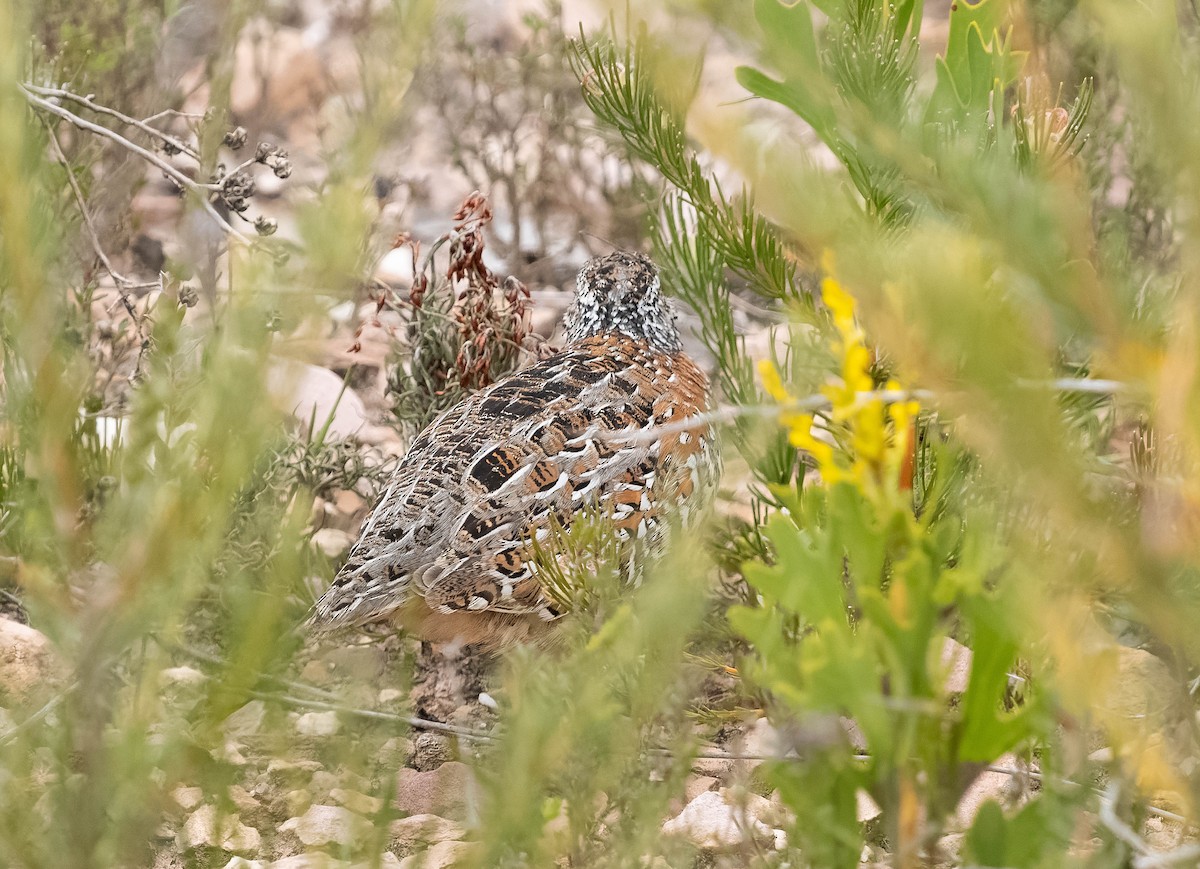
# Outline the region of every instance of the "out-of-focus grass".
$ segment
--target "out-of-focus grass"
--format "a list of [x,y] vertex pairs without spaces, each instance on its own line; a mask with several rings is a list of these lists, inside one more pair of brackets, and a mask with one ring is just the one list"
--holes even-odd
[[[950,799],[971,776],[953,752],[975,752],[1001,697],[983,701],[974,680],[996,664],[1033,675],[1022,745],[1051,777],[1107,776],[1146,799],[1171,791],[1177,806],[1195,803],[1194,784],[1171,767],[1195,763],[1194,721],[1185,683],[1196,674],[1193,489],[1195,484],[1193,229],[1195,130],[1180,125],[1196,111],[1195,11],[1159,3],[1137,14],[1121,4],[952,4],[945,60],[934,79],[921,78],[914,63],[921,3],[759,1],[753,5],[761,29],[739,46],[756,59],[736,72],[742,86],[798,115],[842,166],[833,172],[798,135],[768,135],[762,100],[711,106],[686,118],[704,146],[750,178],[756,212],[776,224],[802,264],[834,273],[853,299],[876,358],[869,382],[882,387],[888,375],[929,392],[916,464],[922,486],[933,480],[939,504],[909,542],[885,504],[851,509],[838,487],[866,485],[825,479],[831,499],[789,501],[789,526],[771,535],[784,576],[751,575],[768,606],[739,621],[761,666],[777,724],[825,711],[850,712],[865,689],[901,732],[939,722],[951,756],[924,754],[931,732],[879,767],[893,744],[867,744],[873,786],[840,745],[780,768],[777,780],[796,809],[812,810],[816,786],[856,783],[881,799],[898,861],[915,860],[939,836]],[[590,105],[681,188],[688,220],[668,219],[660,229],[662,250],[703,251],[729,243],[731,221],[706,184],[685,171],[684,111],[646,86],[665,71],[638,56],[652,41],[610,54],[602,37],[577,53]],[[1012,844],[1024,836],[1057,857],[1102,865],[1130,844],[1096,814],[1097,798],[1069,799],[1047,778],[1043,798],[1020,815],[989,813],[969,841],[973,859],[1034,866],[1041,858]],[[822,426],[833,438],[833,453],[858,462],[870,441],[856,427],[871,404],[838,404],[855,371],[844,336],[830,343],[792,340],[781,329],[772,340],[800,398],[821,386],[833,402]],[[1157,708],[1147,721],[1121,707],[1122,677],[1134,645],[1151,650],[1168,662],[1179,680],[1174,708]],[[904,706],[941,684],[921,661],[937,653],[922,625],[971,645],[977,655],[963,706]],[[806,595],[835,578],[856,639],[838,653],[864,665],[855,678],[829,681],[838,630],[819,621]],[[668,279],[693,297],[722,291],[720,270],[698,270],[684,255],[668,260]],[[1133,469],[1127,440],[1137,420],[1153,429],[1162,464],[1146,480],[1147,456]],[[862,842],[852,813],[827,833],[803,829],[811,847]],[[768,480],[789,466],[751,439],[736,440]],[[713,340],[725,380],[734,382],[742,364],[736,341]],[[846,558],[844,578],[812,565],[829,543]],[[735,275],[758,248],[748,232],[725,263]],[[1090,765],[1081,761],[1099,740],[1114,748],[1116,762]],[[829,334],[829,315],[796,307],[792,317]],[[1062,833],[1074,827],[1109,843],[1092,853]],[[794,429],[824,472],[829,447]],[[922,586],[924,556],[945,574]],[[902,444],[909,435],[883,421],[883,433]],[[751,280],[746,288],[765,298],[781,295]],[[1073,148],[1068,136],[1092,104]],[[855,537],[863,521],[878,539]]]
[[[130,393],[118,439],[101,435],[112,422],[89,415],[93,374],[87,350],[96,324],[68,289],[83,278],[62,254],[80,221],[59,169],[49,161],[45,134],[14,85],[48,62],[41,45],[31,57],[26,6],[0,7],[0,119],[0,335],[3,353],[4,553],[19,558],[17,582],[33,623],[54,642],[60,677],[22,703],[6,698],[12,731],[0,736],[0,862],[14,866],[80,866],[151,865],[170,792],[181,785],[202,785],[208,801],[228,808],[227,786],[238,779],[237,765],[224,758],[223,719],[246,702],[265,674],[284,669],[300,640],[294,631],[312,597],[303,578],[328,566],[315,561],[307,541],[311,468],[272,474],[271,464],[321,462],[320,448],[293,450],[265,386],[272,356],[287,349],[281,335],[324,311],[331,291],[347,296],[363,272],[371,219],[368,206],[373,157],[395,117],[428,23],[430,4],[400,4],[381,12],[360,47],[367,98],[332,136],[331,174],[317,200],[301,209],[301,230],[318,239],[289,262],[267,243],[230,252],[231,289],[207,316],[192,316],[167,292],[142,305],[149,342],[141,377]],[[189,661],[172,650],[182,641],[216,653],[222,661],[184,703],[160,671]],[[81,93],[112,92],[96,86],[113,69],[104,56],[84,53],[69,72]],[[102,27],[127,25],[140,12],[108,3],[89,37],[107,39]],[[69,33],[74,24],[44,8],[39,25]],[[197,866],[218,858],[196,854]]]
[[[653,85],[675,68],[653,38],[611,50],[603,39],[576,45],[571,56],[588,104],[669,181],[653,231],[666,282],[697,308],[725,403],[750,404],[826,391],[831,397],[819,439],[795,418],[739,420],[731,441],[755,477],[754,522],[729,519],[729,533],[690,532],[683,541],[724,544],[727,571],[744,559],[751,590],[734,620],[745,655],[736,706],[764,706],[798,748],[755,780],[800,814],[795,831],[808,859],[856,860],[865,834],[852,812],[859,787],[881,802],[891,853],[905,866],[931,860],[958,796],[982,765],[1009,748],[1037,761],[1046,778],[1024,811],[987,809],[967,838],[969,855],[983,865],[1122,865],[1134,847],[1110,818],[1140,821],[1144,805],[1170,791],[1171,806],[1194,816],[1194,705],[1183,685],[1196,676],[1198,450],[1196,354],[1196,19],[1169,2],[1014,5],[1013,47],[1035,53],[1001,58],[964,102],[913,70],[919,3],[758,1],[765,28],[737,30],[759,73],[741,71],[740,81],[800,115],[841,161],[833,172],[793,138],[761,135],[756,101],[686,118],[696,65],[661,98]],[[297,218],[303,245],[288,260],[266,244],[232,254],[232,288],[209,318],[188,316],[166,293],[149,310],[150,348],[115,444],[86,415],[94,376],[84,340],[90,321],[67,288],[82,282],[66,251],[78,221],[39,125],[13,87],[0,88],[0,330],[4,362],[0,536],[34,623],[51,638],[63,664],[57,685],[9,711],[18,727],[0,738],[0,861],[19,866],[149,865],[173,789],[196,784],[223,812],[245,769],[225,746],[224,719],[270,685],[258,751],[286,756],[296,747],[278,680],[301,641],[292,631],[312,597],[303,578],[328,569],[305,543],[311,473],[325,445],[292,450],[266,395],[265,371],[290,331],[354,291],[374,252],[367,198],[375,155],[393,129],[433,4],[404,2],[381,12],[360,43],[364,97],[332,129],[327,183]],[[686,862],[694,850],[658,835],[690,766],[694,656],[712,656],[705,561],[684,544],[634,591],[595,577],[558,649],[514,652],[498,689],[503,733],[476,749],[483,796],[473,830],[476,865],[630,865],[648,854]],[[1074,91],[1091,74],[1096,95],[1079,155],[1022,154],[1008,109],[1021,76],[1053,70]],[[1175,706],[1139,719],[1113,704],[1129,645],[1152,650],[1180,681]],[[732,286],[792,321],[767,341],[784,381],[763,395],[729,305]],[[321,755],[388,797],[394,773],[373,756],[397,725],[344,718],[346,737]],[[26,55],[29,20],[0,2],[0,82],[21,81],[40,59]],[[886,386],[889,376],[929,397],[913,427],[853,393],[852,383]],[[218,655],[186,703],[160,681],[183,641]],[[753,199],[716,188],[683,123],[752,182]],[[938,656],[950,636],[975,650],[968,689],[950,692]],[[817,739],[837,715],[855,715],[869,738],[865,760],[845,738]],[[76,83],[85,90],[116,68],[85,55]],[[818,301],[808,276],[822,272],[856,302],[857,322],[832,286]],[[1060,388],[1061,378],[1119,381],[1095,394]],[[377,860],[383,834],[338,853]],[[1136,460],[1125,459],[1135,421],[1144,433]],[[908,459],[918,475],[911,494],[896,472]],[[194,865],[221,865],[228,855],[198,851]],[[1089,783],[1109,782],[1109,814]],[[1086,756],[1099,742],[1113,747],[1112,760]],[[215,64],[216,95],[229,85]],[[743,862],[767,857],[748,844]]]

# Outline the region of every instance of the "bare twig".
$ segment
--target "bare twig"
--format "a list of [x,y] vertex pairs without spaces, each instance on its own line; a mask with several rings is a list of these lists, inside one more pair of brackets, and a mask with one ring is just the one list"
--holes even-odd
[[[269,674],[260,673],[258,677],[264,681],[272,683],[288,690],[305,692],[326,700],[334,700],[338,699],[336,694],[306,683],[289,680]],[[211,655],[196,648],[180,642],[167,643],[156,635],[150,635],[162,648],[180,652],[196,660],[215,666],[223,666],[227,663],[217,656]]]
[[491,741],[497,738],[494,733],[476,729],[457,726],[418,717],[401,715],[394,713],[351,707],[325,701],[309,700],[288,695],[275,693],[254,691],[250,693],[258,699],[271,700],[298,707],[330,711],[367,719],[387,721],[405,724],[415,729],[437,731],[476,741]]
[[183,118],[189,120],[203,120],[205,116],[203,113],[199,113],[185,112],[173,109],[165,109],[154,114],[142,119],[141,123],[148,124],[166,117],[174,117]]
[[1130,386],[1120,381],[1104,379],[1076,378],[1058,378],[1047,381],[1040,381],[1024,379],[1017,380],[1017,385],[1024,388],[1049,390],[1065,392],[1110,395],[1125,393],[1130,391]]
[[103,248],[99,235],[89,211],[82,191],[55,132],[50,124],[43,121],[56,157],[64,167],[67,179],[75,198],[96,255],[116,284],[125,308],[140,329],[141,319],[133,308],[127,294],[127,290],[162,288],[162,279],[156,282],[138,282],[121,274],[115,269]]
[[1133,869],[1162,869],[1166,867],[1182,865],[1197,866],[1200,862],[1200,844],[1190,843],[1168,852],[1144,854],[1135,858],[1132,863]]
[[[604,434],[604,439],[615,442],[642,445],[655,443],[664,436],[684,432],[690,432],[700,427],[732,422],[738,419],[750,417],[771,418],[783,413],[809,413],[828,409],[832,407],[831,399],[823,394],[815,394],[788,403],[745,405],[724,405],[709,411],[691,416],[677,422],[631,433],[615,432]],[[875,400],[891,403],[912,400],[927,402],[935,398],[935,393],[927,390],[878,390],[857,393],[856,402],[860,404]]]
[[1119,797],[1119,785],[1114,781],[1101,793],[1098,816],[1102,824],[1121,841],[1129,846],[1141,856],[1149,853],[1149,848],[1146,842],[1127,824],[1117,817],[1114,807]]
[[[150,125],[148,121],[138,120],[119,111],[95,102],[90,95],[80,95],[64,89],[42,87],[25,82],[24,88],[43,97],[60,99],[74,102],[100,114],[104,114],[115,118],[123,123],[136,128],[200,162],[200,155],[196,150],[181,140]],[[153,116],[153,120],[159,116]]]
[[747,315],[764,322],[772,324],[783,324],[789,322],[785,312],[767,309],[730,291],[727,297],[730,305],[740,310]]
[[[731,405],[723,405],[709,411],[691,416],[677,422],[631,433],[615,432],[604,434],[605,439],[614,442],[642,445],[652,444],[667,435],[693,431],[700,427],[729,423],[741,418],[756,417],[770,418],[785,413],[813,413],[832,409],[832,400],[824,394],[815,394],[786,403]],[[1128,384],[1112,380],[1095,380],[1084,378],[1059,378],[1046,381],[1021,380],[1016,383],[1021,388],[1108,395],[1126,393],[1132,389]],[[855,407],[860,407],[871,401],[881,401],[886,404],[914,400],[925,403],[934,403],[939,395],[931,390],[916,389],[912,390],[875,390],[856,393]]]
[[45,705],[18,724],[0,735],[0,747],[9,744],[21,733],[31,728],[41,721],[60,705],[69,694],[78,687],[78,683],[73,683],[52,697]]
[[251,244],[252,240],[234,227],[218,212],[209,198],[209,194],[217,188],[213,185],[208,185],[197,182],[156,154],[131,141],[108,127],[88,121],[47,99],[40,96],[26,86],[21,84],[21,92],[29,103],[39,109],[54,115],[79,128],[115,142],[160,170],[179,186],[196,194],[202,207],[212,220],[228,235],[246,244]]

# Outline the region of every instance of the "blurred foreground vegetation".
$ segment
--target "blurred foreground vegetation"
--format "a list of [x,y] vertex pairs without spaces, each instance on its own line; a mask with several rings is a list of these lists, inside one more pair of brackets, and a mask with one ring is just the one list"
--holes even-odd
[[[620,244],[645,243],[711,360],[727,471],[704,546],[678,546],[637,589],[621,588],[616,569],[580,578],[560,649],[517,649],[481,678],[500,709],[442,722],[450,752],[474,769],[457,861],[476,866],[1194,866],[1200,665],[1199,181],[1200,18],[1189,4],[1113,0],[923,4],[917,0],[775,0],[637,10],[648,18],[580,32],[554,7],[518,20],[524,42],[469,40],[474,13],[413,0],[338,18],[352,60],[317,134],[320,172],[279,228],[264,187],[306,167],[272,141],[267,120],[236,116],[233,48],[250,28],[288,22],[287,6],[102,4],[84,19],[68,4],[0,8],[0,332],[3,354],[0,520],[4,613],[28,619],[53,649],[36,685],[0,685],[0,863],[16,866],[214,866],[312,851],[377,866],[422,849],[393,832],[405,809],[403,765],[423,772],[408,683],[426,663],[417,644],[357,635],[333,651],[352,675],[333,690],[313,683],[327,663],[295,629],[339,557],[318,546],[321,509],[349,493],[365,505],[379,492],[389,465],[323,419],[277,407],[271,371],[325,340],[361,345],[374,316],[391,323],[384,421],[406,434],[455,397],[535,355],[518,286],[484,271],[446,279],[465,242],[492,244],[513,278],[554,284],[555,260],[579,253],[544,216],[599,206]],[[496,217],[465,209],[441,240],[389,233],[380,207],[391,143],[425,122],[427,105],[452,122],[446,147],[459,171],[496,203]],[[140,277],[128,276],[131,200],[166,173],[178,190],[177,245]],[[738,822],[721,843],[669,824],[703,772]],[[287,826],[338,788],[370,799],[346,805],[354,835],[314,845]],[[409,286],[389,285],[375,267],[396,250],[412,259]],[[199,805],[240,824],[226,834],[193,836]],[[568,544],[606,553],[604,531],[587,525]],[[333,713],[329,733],[303,729],[303,712]],[[358,319],[345,335],[332,326],[347,301]],[[336,369],[352,393],[363,365]],[[510,154],[490,134],[511,123]],[[75,121],[118,130],[124,143]]]

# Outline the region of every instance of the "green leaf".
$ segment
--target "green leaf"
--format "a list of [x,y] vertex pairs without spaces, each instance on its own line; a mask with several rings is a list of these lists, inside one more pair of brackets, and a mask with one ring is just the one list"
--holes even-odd
[[814,89],[813,84],[825,82],[810,12],[806,4],[801,2],[787,4],[774,0],[755,0],[755,17],[763,32],[764,58],[784,76],[781,82],[756,69],[743,66],[736,69],[738,83],[755,95],[784,105],[802,118],[828,143],[833,135],[834,114],[828,98],[821,92]]
[[769,62],[777,68],[788,81],[804,81],[820,75],[821,67],[810,11],[804,2],[783,3],[778,0],[756,0],[754,7],[755,17],[763,32],[764,51]]
[[1071,814],[1051,797],[1043,795],[1028,803],[1012,816],[1007,817],[1000,805],[993,801],[986,802],[980,808],[966,838],[966,850],[972,864],[984,867],[1010,867],[1014,869],[1029,869],[1058,863],[1047,861],[1047,855],[1056,853],[1068,843],[1073,832]]
[[1007,850],[1006,841],[1008,824],[999,803],[989,800],[980,807],[967,837],[967,843],[970,853],[981,866],[1003,866],[1008,865],[1005,859]]
[[1000,707],[1006,690],[1009,670],[1017,656],[1017,644],[1006,629],[1007,611],[1002,598],[980,596],[964,601],[964,610],[970,624],[973,642],[971,671],[966,691],[961,702],[963,728],[959,749],[959,759],[963,761],[990,762],[1022,741],[1027,734],[1026,720],[1028,709],[1016,715],[1001,714]]
[[747,563],[743,569],[747,581],[773,603],[788,611],[798,614],[809,623],[826,619],[845,620],[845,604],[842,593],[841,580],[842,571],[840,550],[835,552],[827,535],[818,534],[815,546],[793,522],[781,515],[775,515],[768,524],[765,533],[776,551],[776,564],[771,566],[756,562]]
[[1001,29],[1007,10],[1007,0],[980,0],[975,5],[963,0],[959,0],[951,6],[949,33],[945,55],[938,58],[936,70],[937,82],[927,110],[926,121],[961,121],[985,123],[993,98],[1015,81],[1024,63],[1027,52],[1012,50],[1007,37],[1011,27],[1002,33]]

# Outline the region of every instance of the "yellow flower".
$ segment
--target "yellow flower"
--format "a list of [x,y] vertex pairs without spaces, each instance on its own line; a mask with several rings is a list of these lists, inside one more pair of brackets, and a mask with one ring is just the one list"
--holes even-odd
[[793,400],[784,385],[778,369],[771,360],[763,359],[758,362],[757,367],[764,390],[776,401],[780,403],[787,403]]
[[822,299],[833,316],[834,323],[843,334],[854,329],[855,301],[842,287],[838,281],[830,275],[822,280],[821,289]]
[[[847,479],[871,492],[892,492],[909,488],[912,483],[900,477],[911,474],[910,429],[920,408],[914,400],[885,403],[880,397],[870,395],[874,390],[871,374],[872,353],[856,320],[856,301],[833,275],[833,258],[827,255],[822,261],[827,273],[821,284],[822,298],[831,315],[836,334],[830,341],[830,346],[838,360],[840,377],[832,379],[820,389],[831,405],[829,418],[834,425],[845,426],[851,450],[848,455],[813,435],[814,417],[785,407],[796,403],[773,362],[766,360],[758,362],[758,370],[765,393],[781,405],[778,420],[787,429],[789,443],[813,456],[825,487]],[[886,391],[903,391],[895,380],[886,383]]]

